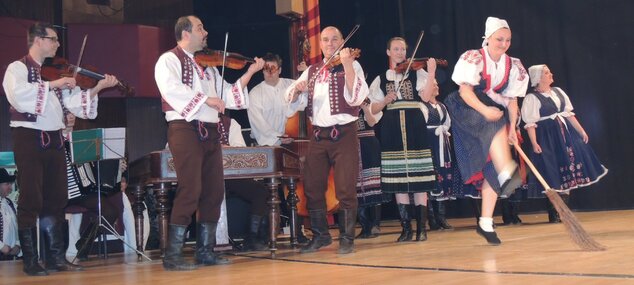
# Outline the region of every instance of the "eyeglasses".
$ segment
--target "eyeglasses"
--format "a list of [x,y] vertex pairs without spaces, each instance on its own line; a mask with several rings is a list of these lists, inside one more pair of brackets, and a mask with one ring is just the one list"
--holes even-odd
[[263,68],[263,70],[269,72],[269,73],[273,73],[278,71],[279,67],[274,65],[265,64]]
[[58,37],[48,36],[41,36],[41,38],[45,38],[51,40],[53,42],[57,42],[59,41]]

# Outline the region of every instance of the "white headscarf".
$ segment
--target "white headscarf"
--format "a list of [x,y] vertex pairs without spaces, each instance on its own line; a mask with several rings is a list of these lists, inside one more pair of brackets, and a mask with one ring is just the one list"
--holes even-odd
[[540,81],[542,76],[543,70],[545,66],[544,64],[539,64],[541,65],[534,65],[528,68],[529,75],[531,83],[531,86],[534,87],[538,85]]
[[485,33],[483,37],[482,47],[486,46],[488,42],[488,38],[494,33],[498,30],[502,28],[506,28],[510,30],[510,28],[506,20],[501,19],[494,17],[488,17],[485,24]]

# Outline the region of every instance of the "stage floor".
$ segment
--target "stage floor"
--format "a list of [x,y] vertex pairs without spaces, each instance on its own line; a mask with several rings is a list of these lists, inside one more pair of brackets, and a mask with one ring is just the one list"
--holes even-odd
[[[167,272],[163,270],[157,251],[149,254],[156,260],[152,262],[136,262],[136,256],[112,255],[107,261],[95,258],[83,263],[88,268],[82,273],[54,273],[46,277],[29,277],[23,274],[21,262],[0,262],[0,284],[154,284],[174,284],[178,285],[197,284],[421,284],[573,284],[634,284],[634,210],[576,213],[586,230],[599,242],[607,247],[607,251],[595,252],[585,252],[578,249],[569,239],[562,224],[548,224],[546,213],[521,215],[524,224],[515,226],[498,226],[497,231],[503,243],[499,246],[488,246],[484,240],[475,233],[475,218],[449,220],[456,230],[430,232],[427,242],[394,243],[401,229],[397,221],[383,223],[381,236],[373,239],[355,240],[356,252],[346,255],[337,255],[337,241],[316,253],[300,254],[288,247],[288,243],[282,243],[275,260],[271,259],[267,253],[234,253],[229,255],[232,265],[203,267],[191,272]],[[330,231],[335,237],[338,233],[334,229]],[[188,250],[187,255],[191,257],[192,251]]]

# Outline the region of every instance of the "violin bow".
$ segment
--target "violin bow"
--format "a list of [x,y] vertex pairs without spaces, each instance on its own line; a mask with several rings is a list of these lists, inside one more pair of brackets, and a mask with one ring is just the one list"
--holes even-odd
[[228,40],[229,32],[226,32],[225,37],[224,49],[223,54],[223,61],[221,75],[221,82],[220,99],[224,101],[223,97],[224,87],[224,78],[226,61],[227,49],[228,44]]
[[77,72],[78,74],[80,67],[79,69],[82,60],[84,51],[87,41],[87,37],[88,35],[86,34],[83,40],[83,42],[80,51],[78,61],[73,73],[73,78],[76,78]]
[[309,81],[310,82],[314,81],[320,72],[329,64],[345,45],[350,38],[354,35],[361,25],[357,24],[355,26],[347,36],[344,40],[343,42],[335,51],[326,61],[324,64],[315,74]]
[[400,91],[400,89],[405,78],[407,78],[416,53],[418,49],[424,35],[424,30],[421,30],[421,32],[418,38],[417,43],[414,50],[412,55],[409,61],[406,69],[401,80],[398,85],[395,91],[398,97],[398,95]]

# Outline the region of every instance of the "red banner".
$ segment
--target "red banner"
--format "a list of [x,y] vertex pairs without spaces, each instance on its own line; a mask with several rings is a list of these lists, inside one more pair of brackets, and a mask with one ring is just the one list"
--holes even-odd
[[310,52],[307,59],[307,65],[313,64],[322,60],[322,55],[319,44],[320,30],[319,0],[304,0],[305,14],[305,25],[307,33],[307,38],[310,45]]

